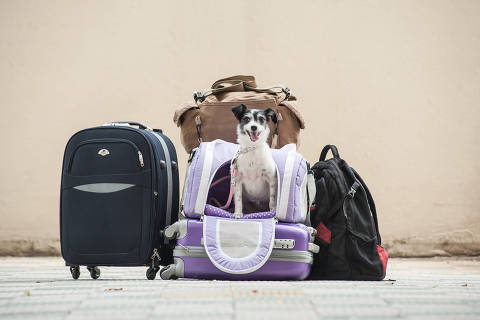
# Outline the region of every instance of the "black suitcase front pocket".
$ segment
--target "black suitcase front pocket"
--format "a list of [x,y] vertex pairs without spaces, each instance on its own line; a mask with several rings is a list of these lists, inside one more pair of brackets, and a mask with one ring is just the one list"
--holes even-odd
[[151,207],[151,170],[140,170],[132,168],[138,172],[121,174],[79,175],[64,174],[62,182],[61,215],[62,233],[62,253],[66,261],[73,264],[110,265],[141,265],[145,259],[146,252],[150,250],[151,235],[148,227],[152,224]]
[[67,173],[74,175],[88,175],[121,174],[139,172],[144,167],[143,155],[139,149],[132,141],[124,139],[111,139],[93,139],[84,141],[77,145],[73,152],[68,164]]
[[64,235],[68,243],[67,247],[76,255],[104,255],[121,254],[137,256],[140,244],[142,220],[142,187],[131,184],[121,183],[92,183],[63,190],[62,211],[69,214],[64,215],[63,220],[67,231]]

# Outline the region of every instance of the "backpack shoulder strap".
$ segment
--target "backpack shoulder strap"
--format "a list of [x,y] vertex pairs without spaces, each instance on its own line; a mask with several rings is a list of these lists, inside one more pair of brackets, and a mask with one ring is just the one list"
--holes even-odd
[[360,186],[359,182],[355,181],[347,192],[333,205],[327,213],[322,220],[322,221],[326,226],[331,219],[335,217],[343,206],[345,199],[349,198],[353,198],[357,190]]
[[355,170],[355,169],[351,168],[352,171],[355,176],[356,179],[360,182],[362,186],[365,191],[370,209],[371,210],[375,225],[376,232],[378,241],[378,244],[381,244],[381,237],[379,231],[378,224],[378,220],[376,211],[376,207],[372,196],[367,186],[363,180],[360,176]]
[[[337,201],[333,203],[326,213],[321,215],[321,220],[324,224],[328,224],[338,213],[342,207],[345,199],[354,195],[361,183],[355,182],[350,186],[345,187],[346,184],[345,179],[345,171],[339,168],[345,166],[351,168],[339,156],[337,148],[333,145],[328,145],[323,148],[320,158],[320,161],[315,164],[312,168],[313,171],[320,170],[320,171],[325,170],[330,173],[325,175],[325,177],[329,177],[338,187],[338,194]],[[335,157],[325,161],[326,154],[327,154],[330,149]],[[340,162],[344,163],[343,165],[339,164]]]

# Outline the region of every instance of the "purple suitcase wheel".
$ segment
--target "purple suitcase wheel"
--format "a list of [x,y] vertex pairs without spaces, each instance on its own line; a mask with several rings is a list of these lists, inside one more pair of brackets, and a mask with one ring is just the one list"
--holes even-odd
[[173,280],[177,279],[176,275],[176,271],[175,266],[174,264],[170,265],[169,265],[161,269],[160,274],[161,279],[164,280],[168,280],[172,279]]

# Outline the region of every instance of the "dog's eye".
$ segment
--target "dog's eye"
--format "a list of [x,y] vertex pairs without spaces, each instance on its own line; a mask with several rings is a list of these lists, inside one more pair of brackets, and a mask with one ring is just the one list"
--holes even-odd
[[251,120],[250,117],[245,117],[243,118],[244,122],[249,122]]
[[263,118],[259,118],[260,125],[261,123],[262,125],[265,121],[265,119]]

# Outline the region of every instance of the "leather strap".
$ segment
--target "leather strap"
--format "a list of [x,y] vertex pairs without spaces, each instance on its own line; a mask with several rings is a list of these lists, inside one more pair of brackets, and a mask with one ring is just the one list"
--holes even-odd
[[266,88],[257,88],[257,84],[253,76],[247,76],[239,75],[218,80],[212,85],[210,89],[203,92],[199,91],[194,92],[194,96],[195,102],[203,102],[208,95],[217,94],[225,92],[239,92],[252,91],[262,93],[268,93],[274,95],[279,95],[284,94],[284,98],[279,101],[287,100],[290,96],[290,89],[286,87],[278,85]]
[[242,75],[236,75],[238,76],[234,76],[221,79],[214,82],[211,87],[212,89],[216,89],[225,86],[225,84],[235,84],[241,82],[247,83],[250,87],[255,87],[257,86],[256,81],[254,76]]

